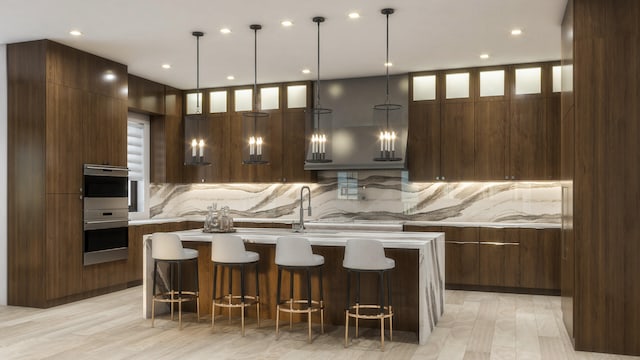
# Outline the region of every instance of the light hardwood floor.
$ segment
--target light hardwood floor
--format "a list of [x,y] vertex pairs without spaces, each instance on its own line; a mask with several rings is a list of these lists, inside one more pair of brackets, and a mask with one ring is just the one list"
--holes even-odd
[[314,342],[308,345],[304,324],[294,325],[292,332],[284,325],[280,339],[276,341],[273,321],[263,321],[262,328],[256,329],[255,319],[248,319],[246,336],[241,338],[238,321],[229,325],[224,318],[216,319],[215,333],[210,330],[210,317],[197,324],[193,314],[186,314],[182,331],[166,315],[156,321],[156,328],[150,328],[150,320],[141,319],[141,288],[138,287],[46,310],[15,307],[0,307],[0,359],[177,359],[350,359],[562,359],[633,359],[629,357],[590,353],[574,352],[562,325],[559,297],[459,291],[447,291],[445,313],[426,345],[418,346],[415,334],[394,332],[394,342],[386,342],[386,352],[379,352],[379,331],[367,328],[346,350],[343,346],[344,327],[327,327],[325,335],[318,335],[319,327],[314,325]]

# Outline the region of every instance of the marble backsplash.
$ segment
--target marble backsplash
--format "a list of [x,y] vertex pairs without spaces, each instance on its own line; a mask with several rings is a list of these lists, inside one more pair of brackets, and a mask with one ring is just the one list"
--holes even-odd
[[150,188],[150,218],[163,218],[184,217],[202,220],[210,204],[217,203],[218,207],[229,206],[233,217],[298,219],[300,191],[303,185],[308,185],[312,191],[312,216],[304,216],[308,220],[347,221],[354,220],[405,221],[419,221],[539,223],[560,223],[561,189],[559,182],[500,182],[418,183],[408,181],[406,171],[362,171],[358,172],[321,172],[317,183],[270,183],[170,184],[152,184]]

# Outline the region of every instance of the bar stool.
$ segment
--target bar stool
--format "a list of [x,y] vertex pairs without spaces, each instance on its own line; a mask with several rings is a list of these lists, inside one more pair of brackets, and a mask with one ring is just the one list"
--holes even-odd
[[[212,314],[212,331],[215,323],[215,311],[216,307],[228,308],[229,316],[229,321],[231,321],[231,312],[232,308],[240,308],[241,312],[241,331],[243,337],[245,334],[245,308],[249,306],[256,305],[257,313],[257,326],[260,327],[260,310],[259,293],[258,268],[259,254],[255,252],[246,251],[243,240],[239,236],[224,234],[214,236],[212,247],[213,277]],[[219,266],[228,269],[228,293],[216,298],[217,290],[217,271]],[[245,269],[247,265],[255,265],[255,285],[256,289],[255,296],[250,296],[246,294],[245,287]],[[232,288],[233,268],[239,268],[241,277],[240,284],[241,288],[240,295],[233,295]]]
[[[394,314],[391,303],[391,288],[389,271],[395,268],[395,260],[385,257],[384,249],[381,241],[370,239],[348,239],[346,245],[343,266],[347,272],[347,299],[345,311],[345,348],[348,344],[349,318],[355,318],[356,325],[355,332],[355,337],[358,337],[358,326],[359,319],[380,319],[381,341],[381,348],[384,352],[384,327],[385,319],[389,318],[389,337],[392,341],[392,331],[393,327],[392,320]],[[378,304],[360,304],[360,274],[365,272],[378,274]],[[356,295],[354,305],[351,305],[350,289],[351,287],[351,273],[356,273]],[[384,276],[385,272],[387,276],[387,289],[388,305],[385,305],[384,292]],[[360,313],[363,308],[365,313]]]
[[[279,338],[279,327],[280,311],[289,313],[289,324],[292,329],[292,313],[306,313],[308,322],[308,340],[311,344],[311,313],[320,311],[321,327],[321,333],[324,334],[324,310],[322,272],[322,266],[324,263],[324,256],[313,254],[309,240],[301,237],[281,237],[277,239],[275,262],[278,268],[277,291],[276,328],[276,338]],[[306,299],[294,299],[294,279],[293,277],[295,272],[306,272],[307,292]],[[282,270],[288,270],[290,275],[289,294],[289,300],[281,300]],[[319,283],[319,300],[312,300],[311,281],[311,270],[318,269]]]
[[[182,302],[196,301],[198,323],[200,318],[198,273],[198,251],[193,249],[187,249],[182,247],[182,243],[177,235],[168,233],[154,233],[152,236],[152,257],[154,261],[152,299],[152,319],[151,326],[154,327],[155,313],[155,306],[156,302],[170,303],[171,313],[171,320],[173,320],[174,314],[174,304],[177,303],[179,312],[179,328],[182,329]],[[189,261],[195,265],[194,290],[185,291],[182,287],[182,264]],[[156,286],[158,274],[164,275],[158,272],[158,265],[164,263],[169,265],[168,279],[169,285],[166,291],[162,291],[156,295]],[[174,286],[174,277],[177,278],[177,290]],[[177,268],[177,275],[173,273],[176,266]]]

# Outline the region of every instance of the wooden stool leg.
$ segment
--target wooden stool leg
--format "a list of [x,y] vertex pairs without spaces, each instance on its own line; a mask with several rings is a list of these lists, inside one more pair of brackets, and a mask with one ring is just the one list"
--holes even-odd
[[320,295],[320,300],[319,304],[320,304],[321,324],[321,334],[324,334],[324,313],[323,292],[323,280],[322,267],[320,267],[319,270],[319,275]]
[[345,349],[348,345],[348,340],[349,322],[349,311],[348,308],[345,312],[345,336],[344,343]]
[[256,288],[256,296],[257,316],[257,327],[260,328],[260,308],[259,287],[259,275],[258,264],[256,261],[255,266],[255,274],[256,278],[255,282]]
[[277,276],[277,288],[276,317],[276,339],[278,339],[279,335],[279,318],[280,312],[281,296],[280,298],[281,288],[282,269],[279,265],[278,267]]
[[217,271],[218,265],[215,263],[213,263],[213,282],[212,297],[212,301],[211,314],[212,320],[211,324],[213,329],[215,321],[215,304],[217,285]]
[[290,275],[290,306],[289,319],[290,329],[292,329],[292,320],[293,300],[293,287],[294,277],[293,270],[291,270],[289,271]]

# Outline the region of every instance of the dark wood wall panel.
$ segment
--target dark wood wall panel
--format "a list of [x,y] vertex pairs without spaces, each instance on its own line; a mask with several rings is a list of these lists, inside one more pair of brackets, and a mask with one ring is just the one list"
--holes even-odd
[[46,125],[46,170],[47,176],[46,193],[66,193],[80,194],[83,181],[82,176],[83,152],[77,150],[83,148],[83,133],[78,125],[91,116],[87,106],[89,96],[80,89],[56,84],[49,81],[47,88],[46,114],[47,118]]
[[165,85],[130,74],[128,74],[128,107],[130,111],[152,114],[163,115],[165,112]]
[[576,349],[640,355],[640,310],[640,286],[637,280],[640,231],[637,215],[640,211],[640,187],[638,169],[640,149],[640,130],[637,119],[640,115],[640,64],[637,59],[640,54],[640,34],[637,20],[640,15],[640,4],[634,1],[574,0],[574,76],[575,124],[574,227],[575,243],[574,333]]
[[474,178],[474,141],[475,135],[474,106],[474,102],[446,102],[442,104],[441,139],[442,152],[441,155],[442,180],[453,181],[470,180]]
[[409,126],[407,150],[407,165],[410,170],[409,174],[411,181],[434,181],[441,176],[441,142],[440,103],[435,101],[421,101],[419,102],[409,101]]
[[82,217],[77,215],[82,212],[82,198],[77,194],[47,194],[46,199],[46,226],[45,253],[46,271],[45,275],[47,294],[47,299],[55,299],[77,294],[82,292],[83,257],[82,228]]
[[506,175],[505,168],[506,160],[507,156],[506,152],[508,116],[509,112],[509,105],[508,101],[487,101],[483,102],[476,102],[475,107],[475,169],[474,180],[492,180],[501,179]]
[[41,41],[17,44],[8,44],[7,49],[8,102],[8,162],[7,166],[8,184],[8,267],[8,304],[40,307],[44,305],[45,292],[44,275],[44,262],[45,210],[42,204],[45,197],[45,148],[46,90],[45,85],[46,69],[45,59],[46,43]]

